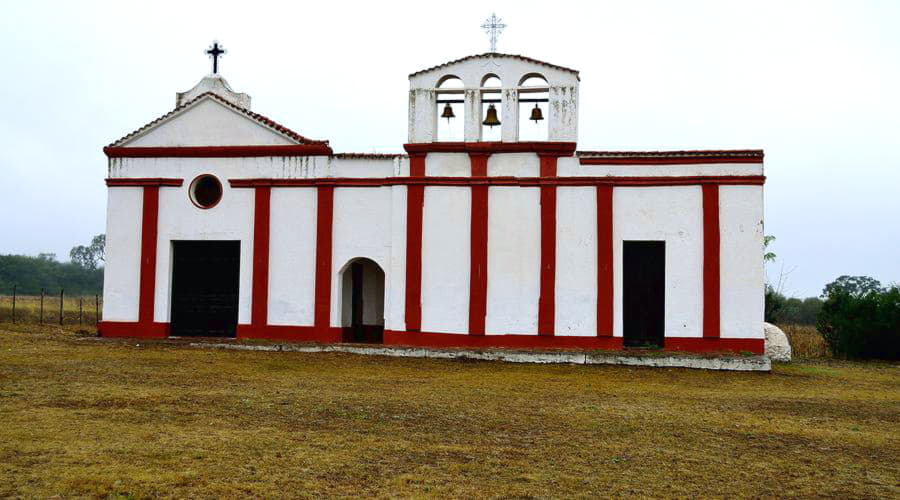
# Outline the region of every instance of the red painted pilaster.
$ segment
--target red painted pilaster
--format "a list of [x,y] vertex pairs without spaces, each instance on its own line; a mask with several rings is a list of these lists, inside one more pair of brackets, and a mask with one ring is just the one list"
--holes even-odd
[[613,258],[614,247],[613,232],[613,185],[598,185],[596,189],[597,201],[597,273],[597,336],[613,336],[614,301],[613,297],[614,291]]
[[267,323],[269,266],[270,218],[270,208],[271,188],[267,186],[255,187],[253,255],[251,314],[251,324],[255,327],[264,327]]
[[[540,190],[541,230],[541,252],[540,289],[538,319],[538,335],[544,335],[553,336],[555,331],[555,283],[556,261],[556,225],[557,187],[553,185],[541,185]],[[540,160],[540,177],[543,179],[556,177],[557,165],[557,156],[539,154]]]
[[703,267],[703,338],[720,338],[720,236],[719,213],[719,186],[715,184],[706,184],[702,186],[703,200],[703,246],[704,250]]
[[331,290],[332,252],[333,217],[334,186],[318,186],[317,192],[316,266],[315,285],[314,325],[317,332],[326,332],[330,326]]
[[[471,188],[471,222],[470,245],[470,293],[469,316],[469,335],[485,335],[485,329],[487,298],[488,217],[488,184],[473,184]],[[487,162],[490,154],[470,153],[471,173],[472,178],[485,178],[487,174]]]
[[[407,331],[419,331],[421,327],[421,288],[422,266],[422,230],[424,199],[424,185],[410,185],[407,189],[407,219],[406,252],[405,322]],[[425,154],[410,154],[410,177],[422,179],[425,175]]]
[[138,323],[149,326],[153,322],[154,312],[158,227],[159,185],[148,185],[143,187],[140,275],[139,284],[139,306]]

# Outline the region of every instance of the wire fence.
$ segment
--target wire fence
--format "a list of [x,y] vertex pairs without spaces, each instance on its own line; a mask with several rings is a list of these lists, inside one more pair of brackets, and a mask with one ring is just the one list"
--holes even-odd
[[7,295],[0,295],[0,322],[28,324],[61,325],[76,325],[89,326],[94,325],[101,319],[102,307],[102,295],[87,295],[67,296],[64,289],[41,289],[40,295],[23,295],[18,292],[17,287],[13,287]]

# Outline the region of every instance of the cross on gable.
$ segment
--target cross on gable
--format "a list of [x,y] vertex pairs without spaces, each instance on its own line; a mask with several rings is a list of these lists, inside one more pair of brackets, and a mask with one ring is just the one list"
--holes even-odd
[[227,52],[215,39],[211,46],[204,52],[213,60],[213,74],[218,74],[218,58],[226,54]]

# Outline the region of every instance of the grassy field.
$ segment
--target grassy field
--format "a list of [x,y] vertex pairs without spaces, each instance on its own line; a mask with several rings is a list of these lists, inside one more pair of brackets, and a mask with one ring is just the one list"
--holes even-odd
[[0,496],[356,496],[561,496],[565,495],[734,496],[811,495],[868,497],[900,495],[900,433],[900,366],[823,361],[776,366],[772,374],[587,366],[551,366],[368,357],[350,355],[197,350],[171,344],[97,340],[59,329],[1,325],[0,336]]
[[[92,295],[90,296],[64,296],[63,305],[63,313],[64,325],[82,325],[93,327],[97,320],[97,311],[102,309],[102,297]],[[36,324],[40,323],[40,296],[18,295],[16,299],[16,322]],[[44,298],[44,311],[43,320],[45,324],[59,325],[59,308],[60,304],[59,289],[53,294],[48,293]],[[12,322],[13,314],[13,298],[9,295],[0,295],[0,322]]]

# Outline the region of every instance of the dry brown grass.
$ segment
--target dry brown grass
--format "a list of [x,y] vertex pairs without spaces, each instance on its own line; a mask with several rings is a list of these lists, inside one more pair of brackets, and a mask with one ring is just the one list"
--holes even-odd
[[80,340],[71,332],[0,326],[0,496],[262,496],[456,496],[775,496],[896,497],[900,494],[897,458],[900,454],[900,372],[896,365],[823,360],[776,366],[772,374],[585,366],[550,366],[367,357],[348,355],[195,350],[166,344]]
[[821,334],[817,331],[815,326],[803,325],[778,325],[786,334],[791,344],[793,356],[800,358],[826,358],[831,357],[827,344]]
[[[92,327],[96,324],[98,310],[102,309],[102,297],[90,295],[92,296],[64,296],[63,305],[63,313],[64,325],[79,325],[79,319],[82,325]],[[38,324],[40,320],[40,296],[18,295],[16,299],[16,322],[24,324]],[[47,294],[44,298],[44,311],[43,318],[44,324],[53,325],[59,325],[59,290],[54,294]],[[0,295],[0,322],[12,322],[13,304],[12,295]]]

